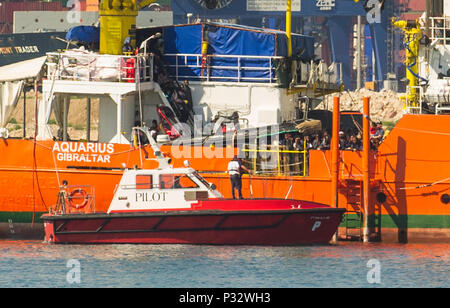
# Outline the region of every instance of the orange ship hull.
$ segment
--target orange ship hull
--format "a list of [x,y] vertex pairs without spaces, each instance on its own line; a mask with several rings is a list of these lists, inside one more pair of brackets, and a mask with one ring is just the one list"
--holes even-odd
[[[369,211],[369,225],[371,236],[379,240],[405,242],[410,241],[450,241],[450,142],[450,116],[418,115],[405,115],[399,122],[376,152],[371,152],[370,169],[371,185]],[[121,177],[123,168],[141,167],[146,168],[156,168],[156,162],[144,157],[145,152],[128,145],[73,142],[64,142],[5,139],[0,141],[0,236],[5,237],[13,235],[32,235],[43,236],[43,226],[38,217],[55,204],[60,185],[65,180],[71,185],[89,185],[95,189],[95,207],[97,212],[107,211],[115,188]],[[309,175],[305,177],[283,176],[261,176],[243,177],[243,192],[245,197],[264,198],[284,198],[299,199],[326,204],[332,204],[331,187],[331,151],[309,151]],[[341,151],[339,175],[339,206],[348,210],[347,220],[341,224],[340,235],[344,236],[361,231],[357,226],[350,226],[350,221],[359,221],[362,210],[362,157],[361,152]],[[210,173],[203,176],[215,185],[226,197],[231,197],[231,184],[225,171],[229,160],[225,158],[188,158],[193,168]],[[207,148],[189,148],[192,157],[197,157],[201,153],[208,157]],[[181,167],[185,158],[178,159],[172,154],[175,167]],[[171,147],[163,147],[163,151],[170,152]],[[226,157],[230,156],[230,149],[222,149],[228,152]],[[149,146],[147,152],[152,152]]]

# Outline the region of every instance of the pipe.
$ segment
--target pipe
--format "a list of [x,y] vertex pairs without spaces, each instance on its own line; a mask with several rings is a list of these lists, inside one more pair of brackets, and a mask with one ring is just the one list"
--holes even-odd
[[430,23],[432,12],[432,7],[431,0],[426,0],[426,13],[425,28],[425,32],[428,37],[432,36],[431,35],[430,27]]
[[68,141],[68,115],[69,103],[70,99],[68,95],[64,96],[63,107],[63,141]]
[[[331,186],[332,196],[331,194],[332,199],[331,206],[337,208],[339,203],[338,202],[338,198],[339,188],[338,190],[339,182],[339,141],[340,119],[340,97],[334,97],[333,104],[333,112],[332,135],[331,145],[332,157],[332,188]],[[333,242],[337,242],[337,232],[333,238]]]
[[370,98],[366,96],[363,100],[363,159],[362,157],[363,165],[363,213],[364,217],[363,224],[363,242],[368,244],[369,240],[369,232],[368,219],[369,213],[370,191],[370,177],[369,166],[370,144]]
[[292,56],[292,34],[291,36],[292,30],[292,13],[291,6],[292,0],[287,0],[286,17],[286,30],[288,53],[288,57],[291,58]]
[[87,99],[87,113],[86,134],[86,138],[87,142],[90,142],[91,140],[91,128],[90,124],[91,120],[91,99],[89,96]]
[[[361,33],[361,17],[362,16],[358,15],[357,20],[357,51],[358,55],[357,60],[357,90],[361,89],[362,85],[362,58]],[[372,80],[375,81],[375,79]]]
[[27,93],[26,89],[26,85],[24,85],[23,92],[24,97],[23,98],[23,131],[23,139],[27,138],[26,137],[26,97]]

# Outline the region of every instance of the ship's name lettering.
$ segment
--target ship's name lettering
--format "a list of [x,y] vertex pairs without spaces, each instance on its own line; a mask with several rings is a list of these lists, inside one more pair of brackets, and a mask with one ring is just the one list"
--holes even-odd
[[15,46],[13,47],[0,47],[0,54],[4,55],[19,54],[39,53],[40,52],[38,47],[36,46]]
[[13,54],[13,50],[12,47],[0,47],[0,54],[5,55]]
[[96,153],[99,154],[110,154],[114,153],[114,144],[92,143],[87,143],[65,142],[60,142],[62,143],[55,142],[53,149],[54,152],[67,152],[65,153],[74,152]]
[[84,162],[103,163],[111,163],[111,159],[110,155],[89,154],[67,153],[57,153],[56,157],[58,161],[77,162]]
[[140,202],[139,201],[144,202],[148,202],[157,201],[155,202],[162,201],[166,201],[166,199],[168,192],[154,192],[152,193],[136,193],[136,202]]
[[105,163],[111,163],[111,156],[107,154],[115,153],[114,144],[90,143],[60,142],[62,143],[55,142],[53,148],[53,152],[59,152],[56,156],[57,161],[80,162]]
[[39,50],[37,46],[15,46],[17,47],[14,47],[16,53],[24,54],[22,53],[39,53]]

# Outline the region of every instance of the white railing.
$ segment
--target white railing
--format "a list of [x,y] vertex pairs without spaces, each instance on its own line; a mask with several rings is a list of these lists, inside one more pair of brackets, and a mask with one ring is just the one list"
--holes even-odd
[[[436,42],[435,41],[439,44],[444,44],[442,45],[450,44],[450,17],[430,17],[430,28],[429,28],[431,36],[430,38],[432,42]],[[424,29],[424,27],[421,28]]]
[[153,80],[153,55],[146,56],[142,55],[132,56],[108,55],[102,55],[79,51],[71,51],[63,53],[47,53],[47,78],[51,79],[60,80],[91,81],[124,82],[128,82],[133,83],[139,80],[141,82]]
[[[419,86],[407,86],[407,92],[405,97],[404,97],[406,113],[411,114],[421,114],[423,109],[422,108],[422,103],[424,98],[424,94],[423,87]],[[417,92],[415,92],[416,98],[416,102],[412,102],[408,101],[408,98],[413,94],[411,90],[413,89]]]
[[[166,59],[170,64],[166,66],[169,68],[170,76],[178,81],[187,79],[190,80],[215,81],[231,80],[237,82],[258,82],[273,83],[277,82],[275,60],[282,59],[282,57],[256,56],[213,55],[208,55],[204,57],[200,54],[164,54]],[[261,76],[248,76],[252,73]],[[254,66],[249,65],[253,62]],[[191,75],[186,73],[190,71]]]

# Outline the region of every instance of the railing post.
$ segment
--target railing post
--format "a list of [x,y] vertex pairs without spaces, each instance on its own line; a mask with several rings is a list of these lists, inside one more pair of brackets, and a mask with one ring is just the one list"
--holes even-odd
[[277,165],[278,172],[278,176],[282,175],[281,174],[281,157],[280,150],[280,146],[279,144],[277,148],[278,162],[278,167]]
[[174,56],[176,57],[176,80],[179,81],[179,68],[178,55]]
[[150,72],[151,80],[149,80],[153,82],[154,80],[154,72],[153,74],[154,70],[153,68],[154,66],[154,58],[152,54],[150,57],[150,69],[149,67]]
[[273,80],[272,73],[273,73],[272,70],[272,57],[270,57],[269,60],[269,76],[270,80],[269,83],[272,84],[272,78]]
[[307,155],[307,146],[306,139],[304,140],[303,157],[303,176],[306,176],[306,165],[307,161],[306,163]]
[[[331,193],[332,191],[331,200],[331,206],[337,208],[339,207],[338,196],[339,192],[338,188],[339,184],[339,141],[340,119],[340,97],[334,97],[333,104],[333,116],[332,129],[333,127],[332,136],[331,146],[332,162],[332,166]],[[336,242],[338,238],[337,232],[333,237],[333,241]]]
[[253,162],[254,166],[253,165],[255,173],[257,172],[257,158],[258,154],[257,149],[257,139],[255,139],[255,144],[254,153],[253,151],[254,158]]
[[135,84],[136,83],[140,82],[140,77],[141,79],[140,72],[140,64],[137,56],[132,58],[134,58],[134,76],[133,76]]
[[241,57],[238,57],[238,83],[240,83],[241,75]]
[[370,98],[364,98],[363,113],[363,196],[364,194],[363,202],[364,206],[363,237],[364,244],[365,243],[369,242],[369,232],[368,219],[369,213],[370,191],[370,172],[369,168],[370,166],[369,162],[370,150]]
[[122,58],[120,58],[119,65],[119,69],[118,78],[119,82],[122,82],[123,65],[123,63]]

